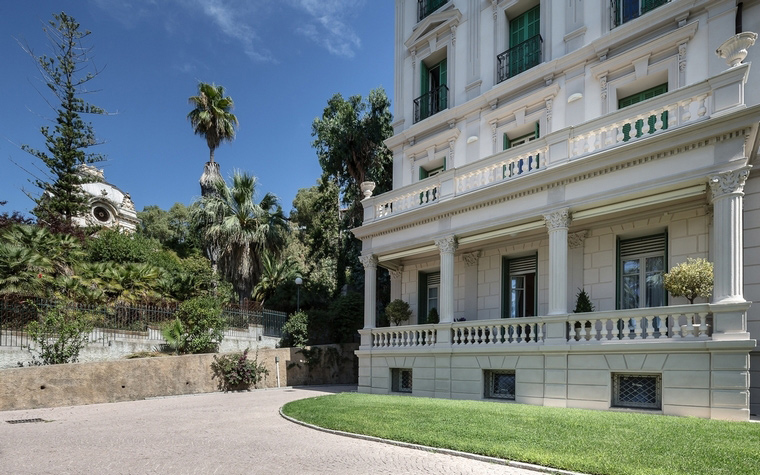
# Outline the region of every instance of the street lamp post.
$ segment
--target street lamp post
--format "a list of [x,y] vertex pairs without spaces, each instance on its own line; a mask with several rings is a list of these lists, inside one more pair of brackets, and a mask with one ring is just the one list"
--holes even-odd
[[297,311],[301,312],[300,311],[300,288],[303,282],[302,278],[300,276],[295,278],[295,283],[297,286]]

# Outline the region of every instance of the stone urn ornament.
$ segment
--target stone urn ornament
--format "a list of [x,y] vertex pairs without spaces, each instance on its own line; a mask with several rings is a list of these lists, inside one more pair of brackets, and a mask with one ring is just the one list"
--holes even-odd
[[747,49],[753,45],[757,39],[757,33],[751,32],[742,32],[732,37],[727,40],[716,50],[716,54],[720,57],[726,60],[729,67],[739,66],[746,57],[748,53]]
[[365,181],[360,184],[360,188],[364,197],[364,200],[368,199],[371,197],[376,185],[375,182],[369,181]]

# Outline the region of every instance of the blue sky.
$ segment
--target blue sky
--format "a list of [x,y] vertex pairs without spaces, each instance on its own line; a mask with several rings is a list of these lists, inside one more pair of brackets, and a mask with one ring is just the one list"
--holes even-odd
[[40,163],[18,148],[23,143],[39,149],[45,146],[39,129],[56,116],[45,101],[50,98],[33,61],[16,42],[28,43],[36,55],[50,52],[41,24],[52,19],[52,13],[64,11],[79,21],[82,30],[90,30],[89,44],[94,48],[95,64],[103,71],[90,85],[99,92],[88,96],[89,101],[114,114],[107,117],[90,117],[97,135],[105,143],[93,149],[108,156],[108,160],[97,165],[105,169],[106,179],[131,195],[138,211],[153,203],[166,210],[177,201],[189,205],[199,194],[198,181],[209,153],[204,139],[193,134],[186,116],[190,109],[186,98],[197,93],[197,81],[219,83],[233,99],[240,125],[235,142],[222,144],[214,155],[227,179],[236,168],[250,172],[259,177],[259,197],[270,191],[278,196],[287,212],[298,189],[313,186],[322,172],[312,145],[311,125],[334,93],[366,96],[372,88],[383,87],[391,100],[393,96],[393,2],[389,0],[0,0],[0,82],[5,97],[0,119],[0,201],[9,201],[0,211],[31,211],[33,203],[22,190],[38,193],[23,168],[31,170]]

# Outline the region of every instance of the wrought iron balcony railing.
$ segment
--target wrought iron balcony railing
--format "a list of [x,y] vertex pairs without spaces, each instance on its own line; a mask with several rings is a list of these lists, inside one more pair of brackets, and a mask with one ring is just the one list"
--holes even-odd
[[542,59],[542,39],[540,35],[536,35],[502,53],[497,56],[497,82],[501,82],[525,71],[541,63]]
[[448,105],[448,88],[445,84],[438,87],[423,95],[414,100],[414,121],[415,123],[425,119],[443,110],[447,109]]
[[418,0],[418,16],[417,20],[420,21],[431,14],[436,10],[445,4],[449,0]]
[[611,22],[611,28],[619,26],[671,1],[669,0],[610,0]]

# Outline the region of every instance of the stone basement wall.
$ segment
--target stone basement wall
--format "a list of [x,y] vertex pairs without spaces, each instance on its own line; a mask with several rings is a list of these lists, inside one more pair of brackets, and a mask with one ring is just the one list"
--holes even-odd
[[[171,356],[7,369],[0,369],[0,411],[128,401],[156,397],[205,393],[218,391],[218,379],[214,378],[211,368],[214,354]],[[269,373],[257,388],[277,388],[277,365],[274,357],[279,357],[280,387],[291,386],[325,384],[355,384],[357,380],[357,366],[354,352],[359,345],[323,345],[302,350],[298,348],[264,349],[249,353],[249,358],[255,358],[267,368]],[[309,354],[313,357],[312,364],[307,364]]]

